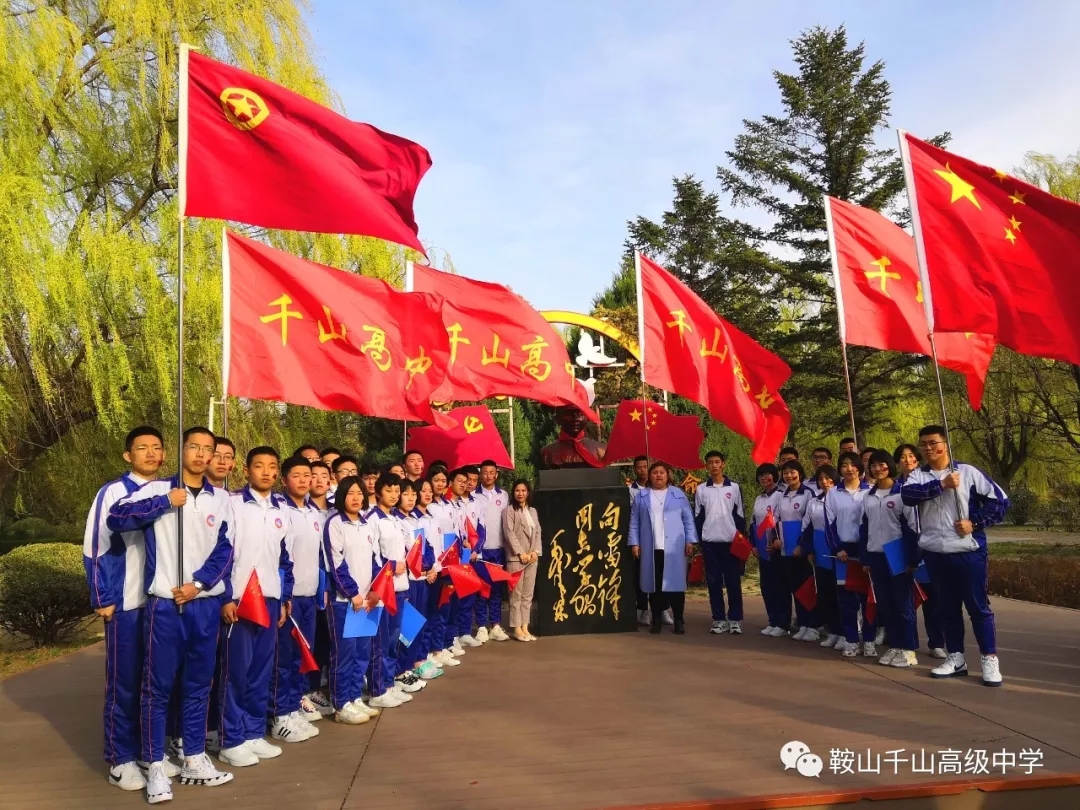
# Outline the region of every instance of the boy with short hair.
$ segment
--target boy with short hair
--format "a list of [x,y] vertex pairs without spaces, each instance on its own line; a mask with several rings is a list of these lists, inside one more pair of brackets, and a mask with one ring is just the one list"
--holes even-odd
[[479,469],[480,484],[473,493],[480,519],[485,531],[477,572],[490,588],[490,597],[477,596],[475,606],[478,629],[476,637],[482,644],[490,639],[498,642],[509,641],[509,636],[501,627],[501,618],[504,586],[502,582],[492,582],[484,562],[504,567],[506,562],[502,534],[502,516],[509,503],[509,494],[497,485],[498,471],[496,463],[490,459],[482,462]]
[[[737,532],[745,535],[746,526],[741,487],[725,475],[726,457],[720,451],[710,450],[705,457],[709,479],[695,491],[695,520],[700,538],[713,619],[710,634],[740,634],[743,615],[741,584],[744,563],[730,551]],[[727,593],[727,611],[724,604],[724,589]]]

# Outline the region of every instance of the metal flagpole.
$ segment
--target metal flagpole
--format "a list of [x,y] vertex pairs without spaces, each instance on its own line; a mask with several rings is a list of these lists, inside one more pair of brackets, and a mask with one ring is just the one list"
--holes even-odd
[[[949,457],[949,468],[952,473],[956,471],[942,382],[934,335],[934,318],[932,302],[932,292],[925,257],[925,248],[921,226],[908,145],[905,130],[897,129],[899,146],[904,173],[906,189],[909,202],[918,266],[922,287],[924,311],[926,318],[937,387],[947,450]],[[959,492],[954,490],[958,519],[965,519]]]
[[516,467],[515,444],[514,411],[514,397],[508,397],[509,430],[510,456],[512,467]]
[[[405,292],[413,292],[414,277],[413,270],[413,262],[407,261],[406,265],[404,281],[403,287]],[[403,438],[402,451],[403,457],[407,450],[408,434],[408,420],[403,420]]]
[[832,268],[837,308],[839,331],[842,353],[842,360],[852,437],[857,447],[862,446],[858,444],[847,349],[845,314],[843,303],[840,274],[835,239],[833,219],[829,197],[824,195],[824,206],[828,243]]
[[[178,252],[177,269],[177,344],[178,368],[177,383],[178,487],[185,487],[182,464],[184,423],[184,255],[187,147],[188,131],[187,123],[188,107],[188,75],[190,46],[181,43],[179,50],[178,97],[178,210],[179,214],[177,248]],[[184,572],[184,529],[183,506],[177,510],[177,587],[182,587],[185,581]],[[183,613],[183,605],[179,605],[179,611]]]
[[649,446],[648,423],[647,407],[648,403],[645,375],[645,346],[644,323],[644,307],[641,264],[641,251],[635,251],[635,275],[638,316],[638,342],[643,408],[645,412],[643,416],[645,452],[646,457],[651,461]]

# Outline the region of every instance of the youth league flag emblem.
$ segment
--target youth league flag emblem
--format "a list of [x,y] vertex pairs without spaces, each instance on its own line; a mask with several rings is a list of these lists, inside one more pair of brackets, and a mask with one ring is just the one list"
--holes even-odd
[[269,117],[269,110],[266,104],[258,94],[245,88],[227,87],[221,93],[219,97],[224,114],[231,124],[239,129],[249,131],[254,129]]

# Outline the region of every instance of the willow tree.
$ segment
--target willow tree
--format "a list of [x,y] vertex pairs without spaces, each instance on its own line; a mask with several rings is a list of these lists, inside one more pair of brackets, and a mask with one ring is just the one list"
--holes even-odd
[[[0,510],[11,512],[19,477],[61,441],[66,453],[79,452],[79,469],[94,466],[133,420],[150,419],[165,428],[175,427],[176,341],[177,44],[186,41],[207,54],[268,77],[324,103],[336,103],[315,67],[300,4],[289,0],[186,0],[167,9],[152,0],[14,0],[0,16],[0,363]],[[210,394],[220,396],[220,223],[192,221],[188,225],[187,284],[186,421],[204,421]],[[404,251],[375,240],[277,233],[266,236],[277,245],[328,264],[394,279],[401,277]],[[236,410],[235,419],[248,419],[247,408]],[[265,416],[256,406],[253,420]]]

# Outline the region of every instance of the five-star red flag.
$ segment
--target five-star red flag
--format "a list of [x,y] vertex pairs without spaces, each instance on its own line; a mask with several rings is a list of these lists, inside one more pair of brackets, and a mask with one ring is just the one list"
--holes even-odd
[[450,347],[441,316],[442,299],[432,294],[399,292],[382,281],[316,264],[226,231],[223,261],[225,296],[224,367],[225,391],[229,395],[344,411],[399,420],[412,419],[453,426],[454,420],[432,410],[430,403],[435,389],[443,382]]
[[421,528],[416,536],[413,544],[407,553],[405,561],[408,572],[415,578],[420,579],[422,572],[422,562],[424,545],[427,540]]
[[271,621],[266,602],[257,573],[253,568],[243,594],[240,597],[237,607],[237,616],[265,628],[270,628]]
[[460,541],[455,540],[449,547],[445,549],[439,559],[439,564],[445,574],[447,567],[459,565],[461,561],[460,548]]
[[638,253],[638,300],[644,382],[695,401],[707,408],[711,416],[754,443],[752,458],[757,464],[774,460],[787,435],[792,417],[778,390],[791,374],[791,370],[785,362],[719,316],[691,290],[661,266]]
[[736,558],[745,563],[752,553],[753,548],[749,541],[743,533],[737,531],[731,546],[731,552]]
[[441,589],[437,605],[438,609],[450,603],[452,595],[454,591],[452,583],[446,582]]
[[756,532],[758,538],[764,539],[768,530],[777,528],[777,523],[771,507],[768,507],[765,515],[760,524],[757,525]]
[[301,657],[299,672],[302,674],[319,671],[320,668],[306,639],[301,632],[299,627],[291,615],[289,618],[293,625],[291,632],[292,637],[298,646]]
[[681,469],[693,470],[701,467],[700,449],[705,437],[697,417],[692,415],[674,415],[658,404],[639,400],[623,400],[619,406],[607,444],[604,460],[609,464],[623,459],[646,455]]
[[574,405],[596,422],[600,420],[589,405],[587,389],[577,381],[563,340],[551,325],[525,300],[505,286],[484,282],[410,263],[407,268],[406,289],[437,294],[445,299],[443,314],[450,343],[450,361],[445,382],[436,393],[435,401],[476,401],[499,395],[521,397],[553,406]]
[[391,565],[388,561],[374,577],[369,590],[368,598],[382,601],[389,614],[394,615],[397,611],[397,604],[394,583],[394,573]]
[[[914,240],[908,233],[878,212],[826,196],[825,204],[840,325],[840,335],[843,342],[872,348],[932,356],[931,352]],[[994,339],[984,335],[941,332],[934,335],[940,365],[965,375],[972,407],[980,408],[985,377],[995,348]]]
[[485,583],[480,578],[471,565],[451,565],[446,570],[451,580],[456,594],[462,598],[481,591]]
[[1080,206],[989,167],[947,152],[902,132],[901,146],[909,176],[916,238],[921,240],[925,262],[924,292],[931,328],[936,332],[970,332],[993,336],[997,342],[1019,353],[1080,364],[1080,323],[1073,309],[1080,298]]
[[280,85],[181,48],[179,205],[182,215],[238,221],[267,228],[373,236],[424,252],[413,213],[413,201],[418,185],[432,162],[427,150],[416,143],[351,120]]
[[513,469],[509,454],[488,408],[484,404],[453,409],[448,416],[457,422],[457,427],[446,430],[436,426],[410,427],[408,431],[407,451],[420,451],[425,459],[440,459],[446,461],[450,470],[467,465],[477,465],[486,460],[493,460],[499,468]]

